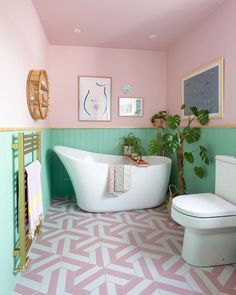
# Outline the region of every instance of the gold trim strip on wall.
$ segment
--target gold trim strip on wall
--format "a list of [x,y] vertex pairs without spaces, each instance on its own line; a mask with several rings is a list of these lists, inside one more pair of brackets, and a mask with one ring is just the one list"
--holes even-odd
[[68,127],[69,126],[65,127],[59,126],[61,127],[51,127],[33,128],[35,127],[29,128],[30,127],[25,128],[21,127],[23,128],[0,128],[0,132],[8,132],[17,131],[38,130],[42,130],[61,129],[144,129],[155,128],[151,126],[108,126],[88,126],[82,127],[78,126]]
[[152,126],[92,126],[94,127],[90,126],[78,127],[79,126],[75,127],[77,126],[73,127],[52,127],[48,129],[145,129],[156,128]]
[[[155,129],[155,127],[151,126],[116,126],[110,127],[104,126],[98,127],[100,126],[90,127],[86,126],[88,127],[52,127],[48,128],[48,130],[53,129],[51,130],[58,129]],[[236,124],[232,124],[230,125],[224,125],[206,126],[197,126],[195,127],[202,128],[207,128],[211,129],[212,128],[236,128]],[[179,126],[182,128],[187,127],[185,126]]]
[[[24,128],[0,128],[0,132],[5,132],[22,131],[33,130],[37,131],[44,130],[66,129],[153,129],[156,127],[150,126],[114,126],[110,127],[104,126],[99,127],[101,126],[88,127],[90,126],[84,127],[63,127],[59,126],[61,127],[53,127],[33,128],[35,127],[29,128],[30,127]],[[202,128],[206,128],[210,129],[219,128],[236,128],[236,124],[230,124],[229,125],[225,125],[205,126],[197,126],[195,127]],[[186,127],[184,126],[179,126],[182,127]]]
[[38,127],[37,128],[35,127],[22,127],[18,128],[14,127],[9,127],[7,128],[0,128],[0,132],[5,132],[20,131],[35,130],[35,131],[38,130],[50,129],[52,128],[46,127],[40,127],[42,128]]

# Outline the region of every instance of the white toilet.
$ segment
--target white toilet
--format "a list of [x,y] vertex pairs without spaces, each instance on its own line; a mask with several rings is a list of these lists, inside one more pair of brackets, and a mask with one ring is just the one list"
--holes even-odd
[[188,263],[192,265],[201,267],[236,263],[236,158],[231,156],[216,156],[215,192],[215,194],[209,193],[186,195],[179,196],[173,199],[171,211],[171,216],[176,222],[185,227],[184,239],[183,243],[182,254],[183,259]]

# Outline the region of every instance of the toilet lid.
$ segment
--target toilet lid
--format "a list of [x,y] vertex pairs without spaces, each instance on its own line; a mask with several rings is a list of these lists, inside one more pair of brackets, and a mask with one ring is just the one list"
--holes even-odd
[[236,206],[229,202],[211,193],[201,193],[203,194],[184,195],[175,197],[172,204],[173,208],[180,212],[190,216],[199,217],[215,217],[232,216],[236,216]]

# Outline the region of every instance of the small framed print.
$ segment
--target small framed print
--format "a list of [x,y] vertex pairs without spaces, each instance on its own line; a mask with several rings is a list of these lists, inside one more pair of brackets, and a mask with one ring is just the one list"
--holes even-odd
[[139,97],[120,97],[119,100],[119,116],[124,117],[139,117],[143,116],[143,99]]

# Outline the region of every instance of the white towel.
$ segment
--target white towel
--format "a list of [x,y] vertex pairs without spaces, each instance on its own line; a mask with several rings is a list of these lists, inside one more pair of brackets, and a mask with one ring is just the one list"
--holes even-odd
[[27,190],[28,212],[28,216],[29,236],[32,240],[34,237],[36,228],[40,223],[43,217],[42,191],[41,184],[41,166],[40,162],[37,160],[25,167],[25,168],[27,175]]

